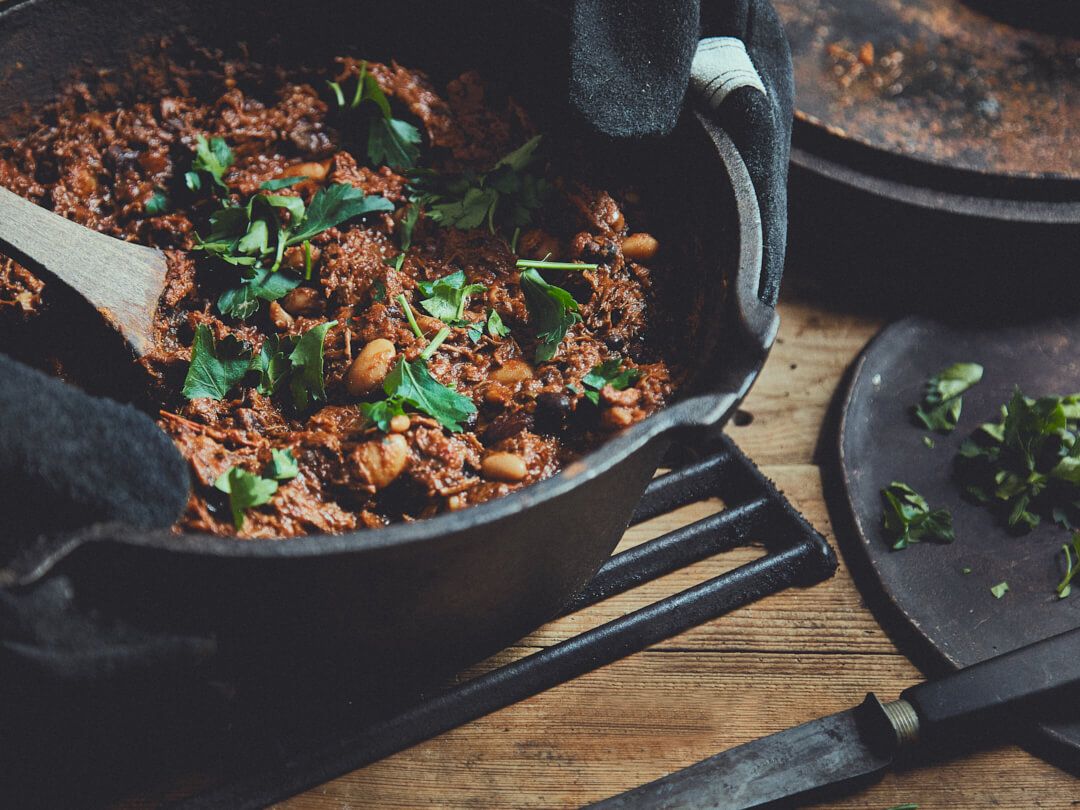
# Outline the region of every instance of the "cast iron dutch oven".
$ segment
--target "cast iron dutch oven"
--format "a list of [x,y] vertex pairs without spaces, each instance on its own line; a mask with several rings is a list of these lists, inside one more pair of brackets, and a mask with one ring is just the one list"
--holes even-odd
[[[750,387],[775,336],[778,316],[759,294],[763,256],[759,209],[747,170],[728,136],[704,117],[688,111],[670,139],[633,149],[597,149],[644,183],[664,245],[679,250],[682,301],[698,308],[701,326],[690,338],[697,372],[683,399],[609,441],[553,478],[500,500],[415,523],[340,535],[258,542],[98,526],[25,549],[1,574],[16,585],[8,591],[28,599],[47,588],[64,606],[56,621],[78,621],[80,645],[61,643],[18,654],[3,676],[94,678],[171,667],[194,660],[264,673],[294,672],[299,664],[363,673],[369,683],[388,683],[411,675],[430,680],[501,648],[553,616],[611,553],[671,439],[702,440],[721,427]],[[567,17],[557,4],[356,3],[204,2],[177,0],[154,2],[31,0],[7,5],[0,14],[0,45],[6,77],[0,87],[0,109],[37,108],[53,96],[76,68],[125,70],[131,55],[182,29],[231,53],[242,40],[254,59],[323,61],[346,52],[426,69],[438,84],[470,67],[503,84],[535,115],[545,133],[558,133],[565,111]]]

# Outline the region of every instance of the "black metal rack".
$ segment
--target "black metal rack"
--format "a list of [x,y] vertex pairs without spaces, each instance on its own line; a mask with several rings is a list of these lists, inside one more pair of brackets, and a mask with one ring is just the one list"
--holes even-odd
[[646,648],[760,598],[793,586],[806,587],[830,577],[837,567],[836,556],[828,544],[728,437],[721,437],[716,453],[656,478],[648,488],[632,520],[633,525],[711,496],[723,496],[726,509],[613,556],[565,609],[563,616],[656,578],[728,550],[760,541],[767,547],[765,556],[514,662],[472,678],[375,725],[332,740],[172,805],[181,810],[265,807]]

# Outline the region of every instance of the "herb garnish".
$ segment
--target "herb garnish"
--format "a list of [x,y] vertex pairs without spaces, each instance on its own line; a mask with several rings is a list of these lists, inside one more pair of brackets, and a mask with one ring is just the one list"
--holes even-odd
[[182,390],[183,396],[190,400],[207,397],[217,400],[223,399],[233,387],[243,379],[251,368],[250,348],[230,334],[220,342],[216,342],[209,327],[200,323],[196,328],[192,348],[190,364]]
[[[258,300],[276,300],[298,285],[300,281],[292,274],[274,279],[269,274],[277,274],[285,248],[302,243],[307,245],[311,238],[354,217],[371,212],[393,210],[392,202],[380,196],[368,196],[350,184],[334,184],[315,193],[308,207],[300,197],[258,193],[252,196],[245,207],[227,205],[210,216],[211,231],[205,239],[197,236],[196,249],[212,254],[228,263],[248,269],[240,288],[227,291],[218,301],[220,312],[239,318],[248,317],[258,310]],[[288,212],[288,223],[282,222],[281,211]],[[310,265],[310,247],[307,247],[306,264]]]
[[265,339],[261,352],[251,362],[251,368],[259,373],[258,392],[268,395],[276,394],[284,383],[288,383],[294,406],[299,410],[306,410],[312,402],[326,400],[324,381],[324,345],[326,333],[338,322],[330,321],[316,326],[299,336],[291,335],[283,337],[272,336]]
[[546,180],[525,171],[535,159],[535,152],[542,138],[538,135],[498,161],[487,173],[467,172],[459,176],[447,177],[429,171],[413,172],[413,185],[418,194],[417,200],[428,208],[428,216],[443,227],[453,227],[464,230],[480,227],[486,223],[490,232],[495,233],[497,218],[500,224],[515,229],[529,225],[535,212],[541,207],[550,187]]
[[419,145],[421,138],[418,129],[409,123],[393,117],[389,102],[374,76],[367,72],[367,63],[362,61],[353,98],[348,103],[339,82],[328,82],[340,109],[357,109],[366,101],[371,103],[368,107],[374,106],[375,114],[371,116],[368,127],[367,152],[369,161],[376,166],[385,164],[397,168],[411,168],[419,158]]
[[220,491],[229,495],[229,502],[234,524],[237,530],[242,529],[247,509],[268,503],[278,488],[278,482],[295,478],[299,472],[297,461],[290,450],[272,449],[272,461],[268,471],[270,478],[264,478],[236,466],[232,467],[216,479],[214,486]]
[[468,325],[464,320],[464,312],[470,295],[485,291],[486,287],[481,284],[467,284],[464,271],[460,270],[433,281],[418,281],[418,289],[428,297],[420,301],[422,307],[432,316],[452,326]]
[[196,328],[190,364],[182,391],[187,400],[205,397],[221,400],[252,371],[259,374],[258,391],[267,395],[275,395],[283,383],[288,382],[295,407],[304,411],[313,401],[324,400],[326,395],[323,378],[324,352],[323,346],[326,333],[337,321],[330,321],[312,328],[300,336],[267,337],[259,354],[252,356],[250,348],[231,335],[216,343],[208,326],[201,324]]
[[1000,599],[1009,591],[1009,586],[1006,580],[990,587],[990,591],[995,598]]
[[983,374],[983,367],[976,363],[956,363],[933,376],[927,381],[922,401],[914,409],[914,415],[926,428],[948,434],[957,426],[962,406],[962,394],[971,387],[981,381]]
[[[1062,580],[1058,585],[1056,589],[1059,598],[1063,599],[1069,596],[1071,592],[1071,582],[1076,574],[1080,569],[1080,532],[1073,532],[1071,547],[1067,544],[1062,546],[1063,552],[1065,557],[1066,569]],[[1076,557],[1075,563],[1073,557],[1074,552]]]
[[582,378],[581,382],[585,387],[584,396],[598,406],[600,393],[605,385],[611,385],[614,390],[624,390],[638,381],[641,375],[639,370],[634,368],[622,369],[622,359],[618,357],[613,357],[592,368],[590,372]]
[[203,183],[202,174],[208,175],[211,181],[223,190],[229,190],[223,179],[228,169],[235,161],[235,157],[224,139],[217,137],[212,138],[208,141],[204,135],[198,134],[196,141],[196,154],[192,164],[192,170],[185,173],[185,182],[188,188],[193,191],[200,191]]
[[545,362],[551,360],[554,356],[567,331],[573,324],[581,321],[578,303],[567,290],[547,283],[535,269],[529,268],[520,273],[520,282],[525,298],[531,324],[536,332],[538,343],[535,356],[536,362]]
[[951,514],[946,508],[931,510],[926,500],[905,483],[893,482],[887,488],[880,490],[884,502],[883,521],[885,530],[890,534],[894,550],[901,550],[924,539],[930,539],[948,544],[955,540]]
[[169,206],[169,201],[166,195],[162,190],[158,189],[144,205],[144,209],[150,216],[155,216],[167,213]]
[[415,361],[409,361],[402,357],[386,377],[383,387],[388,399],[372,403],[360,404],[360,411],[383,432],[389,431],[389,423],[393,416],[404,413],[404,405],[408,405],[432,417],[451,432],[461,432],[463,423],[477,410],[471,399],[440,383],[431,376],[426,363],[451,333],[450,327],[444,327],[436,335]]
[[1001,422],[984,424],[960,446],[957,458],[957,475],[966,492],[978,501],[999,509],[1005,516],[1009,527],[1022,532],[1038,526],[1043,516],[1048,516],[1067,528],[1076,528],[1080,499],[1080,396],[1028,398],[1017,388],[1008,404],[1002,407]]
[[597,270],[600,265],[593,263],[562,262],[543,260],[538,260],[518,259],[515,266],[520,269],[526,269],[530,268],[535,269],[568,270],[574,271],[591,270]]
[[243,279],[240,287],[225,291],[219,298],[217,304],[219,310],[222,314],[244,320],[257,312],[260,300],[276,301],[301,284],[301,279],[294,274],[284,270],[274,271],[268,268],[244,268],[243,272],[252,272],[251,276]]
[[412,243],[413,233],[420,214],[420,204],[412,203],[406,207],[406,212],[401,221],[400,232],[400,244],[399,253],[392,259],[385,259],[384,262],[396,270],[400,271]]

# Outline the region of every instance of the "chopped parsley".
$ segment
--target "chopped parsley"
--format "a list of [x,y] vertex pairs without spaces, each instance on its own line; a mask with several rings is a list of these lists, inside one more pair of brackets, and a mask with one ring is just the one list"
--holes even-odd
[[183,396],[190,400],[199,398],[224,399],[228,392],[243,379],[251,368],[250,347],[230,335],[217,343],[208,325],[201,324],[196,327],[191,354],[191,361],[182,389]]
[[229,496],[229,503],[234,525],[238,530],[242,528],[245,520],[245,513],[248,509],[268,503],[278,488],[278,482],[295,478],[299,472],[297,461],[290,450],[272,449],[272,461],[268,471],[270,478],[264,478],[236,466],[232,467],[216,479],[214,487]]
[[1003,581],[995,585],[991,586],[990,590],[992,594],[996,599],[1000,599],[1010,590],[1007,581]]
[[277,449],[275,448],[271,450],[272,459],[269,471],[270,477],[279,480],[284,480],[295,478],[299,473],[299,469],[297,460],[290,449]]
[[923,435],[922,440],[925,446],[930,449],[934,449],[936,446],[936,442],[932,437],[928,435]]
[[147,214],[155,216],[167,213],[170,204],[166,194],[158,188],[145,204],[144,208]]
[[541,269],[577,271],[598,269],[599,265],[594,263],[562,262],[543,260],[539,260],[517,259],[516,266],[520,269]]
[[580,380],[585,388],[584,396],[594,404],[598,405],[600,392],[606,385],[610,385],[616,390],[624,390],[638,381],[641,375],[639,369],[629,368],[623,369],[621,357],[613,357],[592,368],[592,370]]
[[982,379],[984,370],[982,366],[976,363],[956,363],[933,376],[927,381],[922,401],[914,409],[914,415],[926,428],[948,434],[957,426],[962,406],[962,394]]
[[259,354],[253,356],[249,347],[230,335],[223,341],[215,342],[210,329],[204,324],[196,328],[190,364],[182,391],[188,400],[204,397],[221,400],[250,373],[258,373],[257,391],[266,395],[275,395],[286,382],[297,410],[306,410],[312,402],[324,400],[326,396],[324,384],[324,341],[326,333],[337,321],[331,321],[312,328],[300,336],[267,337]]
[[258,389],[260,393],[271,396],[277,393],[287,384],[295,407],[301,411],[306,410],[313,402],[326,400],[324,380],[324,344],[326,333],[338,322],[330,321],[316,326],[299,336],[291,335],[283,337],[272,336],[265,339],[261,352],[251,361],[251,368],[259,374]]
[[497,225],[515,228],[527,227],[550,191],[548,181],[526,171],[533,161],[542,136],[536,136],[501,159],[486,173],[467,172],[456,176],[443,176],[429,170],[413,173],[413,185],[418,201],[428,209],[428,216],[441,226],[467,230],[486,225],[493,234]]
[[[1062,546],[1066,569],[1062,580],[1056,588],[1057,594],[1061,600],[1071,595],[1071,583],[1077,571],[1080,571],[1080,532],[1073,532],[1071,546],[1067,544]],[[1073,559],[1074,553],[1076,560]]]
[[511,330],[503,322],[497,310],[491,309],[486,320],[486,329],[490,337],[496,339],[508,336]]
[[369,162],[374,166],[385,165],[397,168],[412,168],[419,158],[421,137],[418,129],[410,123],[393,117],[389,102],[374,76],[367,72],[367,63],[362,61],[356,88],[351,100],[347,101],[341,85],[337,82],[328,82],[340,109],[355,110],[362,107],[372,113],[369,117],[367,137],[367,154]]
[[296,185],[308,179],[303,176],[292,176],[290,177],[282,177],[265,181],[258,188],[268,191],[276,191]]
[[520,278],[521,287],[524,294],[531,324],[536,333],[538,343],[535,356],[536,362],[546,362],[554,357],[567,331],[573,324],[581,321],[578,303],[567,290],[547,283],[534,268],[521,271]]
[[398,255],[392,258],[385,259],[384,262],[399,272],[402,268],[406,255],[412,244],[413,233],[420,214],[421,206],[416,203],[411,203],[406,208],[406,212],[402,219],[400,227],[400,247]]
[[931,510],[925,499],[906,484],[899,482],[892,482],[887,488],[880,490],[884,504],[883,519],[884,528],[889,535],[893,550],[901,550],[912,544],[928,539],[949,544],[955,540],[951,513],[946,509]]
[[960,446],[956,463],[956,473],[967,494],[1001,514],[1010,528],[1020,532],[1028,531],[1038,525],[1043,517],[1049,517],[1068,529],[1077,528],[1080,514],[1080,396],[1028,398],[1017,387],[1009,403],[1003,406],[1000,422],[983,424]]
[[185,182],[188,188],[193,191],[200,191],[203,186],[203,175],[207,177],[222,190],[227,192],[228,188],[223,179],[225,174],[235,161],[234,154],[223,138],[215,137],[208,140],[204,135],[198,134],[196,141],[196,153],[192,163],[192,169],[185,174]]
[[[226,292],[219,300],[219,309],[225,314],[240,318],[248,317],[258,310],[259,300],[276,300],[300,283],[291,275],[281,279],[272,279],[268,273],[277,273],[286,247],[305,244],[305,266],[310,269],[310,239],[326,230],[365,213],[393,210],[392,202],[380,196],[368,196],[350,184],[334,184],[316,192],[308,207],[300,197],[258,193],[252,196],[246,206],[227,205],[210,216],[211,231],[206,238],[198,237],[195,249],[204,251],[230,264],[250,269],[240,287]],[[281,212],[287,212],[287,222],[282,219]]]
[[464,319],[464,313],[469,297],[473,294],[486,291],[486,287],[481,284],[467,284],[465,274],[461,269],[448,275],[433,281],[419,281],[418,286],[419,290],[428,297],[420,301],[421,306],[432,316],[452,326],[467,325]]
[[284,270],[274,271],[268,268],[243,268],[252,274],[243,279],[240,286],[226,291],[219,298],[217,304],[219,310],[222,314],[240,319],[249,317],[257,312],[260,300],[276,301],[301,284],[301,279],[294,274]]

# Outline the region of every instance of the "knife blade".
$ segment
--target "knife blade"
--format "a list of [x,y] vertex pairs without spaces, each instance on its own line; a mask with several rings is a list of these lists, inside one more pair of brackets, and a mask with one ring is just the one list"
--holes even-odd
[[788,803],[828,789],[851,788],[883,774],[897,759],[927,745],[937,746],[982,728],[1004,712],[1021,711],[1036,714],[1063,692],[1080,686],[1080,627],[934,680],[905,689],[898,700],[883,704],[872,692],[861,705],[739,746],[638,788],[589,806],[593,810],[622,810],[630,808],[717,810],[744,810]]

